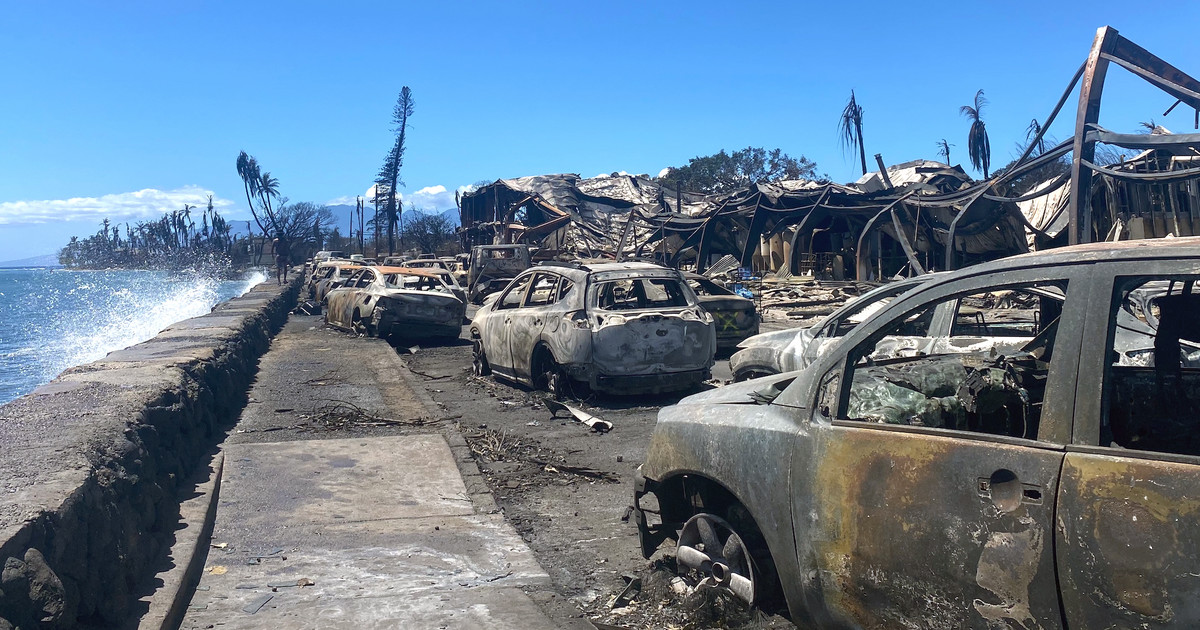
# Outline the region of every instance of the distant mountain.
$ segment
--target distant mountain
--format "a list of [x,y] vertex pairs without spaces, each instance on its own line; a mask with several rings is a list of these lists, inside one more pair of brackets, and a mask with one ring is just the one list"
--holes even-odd
[[47,254],[33,257],[15,260],[0,262],[0,268],[50,267],[61,267],[56,254]]
[[[346,235],[350,228],[350,216],[356,210],[355,206],[344,204],[327,206],[333,214],[334,224],[342,235]],[[455,227],[459,226],[459,212],[457,208],[453,208],[435,213],[417,210],[424,214],[436,214],[445,218]],[[247,220],[231,220],[232,231],[235,236],[243,236],[247,234]],[[374,212],[374,206],[368,206],[365,211],[365,217],[369,222]],[[251,220],[251,225],[257,234],[258,228]],[[409,210],[405,208],[403,216],[408,217]],[[355,225],[357,230],[357,217],[355,217]],[[329,226],[321,226],[325,228]]]
[[[344,235],[349,228],[351,214],[356,211],[356,207],[346,204],[327,206],[333,213],[335,220],[335,224]],[[431,212],[423,210],[416,210],[423,214],[435,214],[441,216],[450,222],[456,228],[459,224],[459,212],[457,208],[453,208],[438,212]],[[374,211],[373,205],[368,205],[364,212],[365,217],[369,221]],[[411,211],[406,208],[403,211],[405,216]],[[357,225],[357,217],[354,224]]]

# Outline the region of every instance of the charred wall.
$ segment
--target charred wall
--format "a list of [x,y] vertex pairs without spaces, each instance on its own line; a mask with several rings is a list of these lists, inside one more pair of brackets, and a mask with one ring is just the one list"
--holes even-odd
[[299,291],[299,279],[284,287],[262,283],[243,296],[220,305],[210,314],[175,324],[151,340],[110,354],[102,360],[69,370],[36,391],[0,408],[0,556],[0,628],[37,628],[116,627],[131,616],[140,585],[165,561],[177,523],[181,481],[203,464],[242,410],[260,358],[285,322]]

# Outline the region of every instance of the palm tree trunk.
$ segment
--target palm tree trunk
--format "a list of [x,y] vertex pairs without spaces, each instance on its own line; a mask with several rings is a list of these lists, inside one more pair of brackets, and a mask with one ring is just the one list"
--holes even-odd
[[866,176],[867,171],[867,167],[865,155],[865,143],[863,139],[861,120],[856,120],[855,123],[862,170],[862,174]]

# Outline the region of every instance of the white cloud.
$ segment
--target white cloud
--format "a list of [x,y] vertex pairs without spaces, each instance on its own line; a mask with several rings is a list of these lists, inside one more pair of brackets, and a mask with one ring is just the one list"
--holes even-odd
[[[432,186],[427,186],[410,193],[401,192],[398,196],[401,203],[406,207],[411,203],[419,209],[426,211],[441,211],[456,208],[454,192],[439,184]],[[364,198],[368,204],[375,194],[375,186],[373,185],[364,192]],[[472,186],[460,186],[456,189],[459,193],[471,190]],[[353,204],[353,197],[349,203]]]
[[664,168],[659,172],[657,176],[658,178],[662,178],[668,175],[670,171],[670,167],[665,167],[667,168]]
[[98,222],[105,218],[115,221],[126,221],[156,219],[164,213],[182,209],[185,204],[202,207],[207,205],[209,195],[213,195],[213,207],[224,212],[233,207],[235,202],[217,197],[212,191],[195,186],[185,186],[174,190],[145,189],[133,192],[117,193],[96,197],[81,197],[58,200],[45,200],[0,202],[0,225],[34,224],[92,220]]
[[[324,204],[329,206],[344,205],[349,205],[354,206],[357,202],[357,198],[352,196],[341,196],[324,202]],[[364,200],[369,199],[367,196]]]

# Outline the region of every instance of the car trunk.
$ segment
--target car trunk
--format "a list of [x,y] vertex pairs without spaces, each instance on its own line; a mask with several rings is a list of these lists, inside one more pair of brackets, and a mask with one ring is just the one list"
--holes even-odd
[[611,375],[667,373],[703,369],[707,367],[714,350],[710,326],[699,319],[694,308],[684,308],[639,312],[599,313],[593,331],[593,359],[599,373]]

